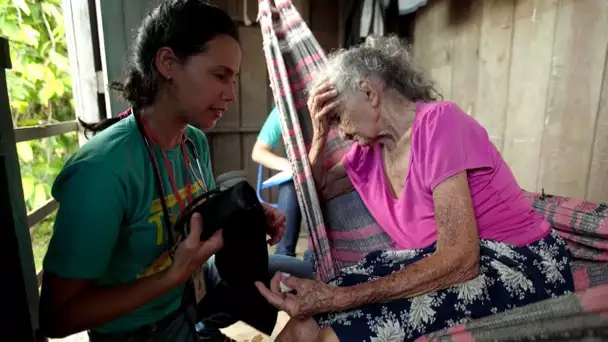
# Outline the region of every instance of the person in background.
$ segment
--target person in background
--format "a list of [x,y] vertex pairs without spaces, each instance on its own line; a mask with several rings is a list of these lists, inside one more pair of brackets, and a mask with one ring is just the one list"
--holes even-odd
[[[279,171],[291,171],[291,166],[289,160],[272,152],[282,138],[282,133],[279,118],[278,107],[275,106],[269,114],[258,136],[252,151],[252,160],[268,168]],[[276,247],[275,253],[280,255],[295,256],[295,250],[297,245],[300,232],[301,220],[301,213],[294,184],[292,180],[280,184],[279,189],[278,208],[286,217],[286,229],[283,237]],[[312,254],[307,247],[304,257],[305,261],[312,262]]]

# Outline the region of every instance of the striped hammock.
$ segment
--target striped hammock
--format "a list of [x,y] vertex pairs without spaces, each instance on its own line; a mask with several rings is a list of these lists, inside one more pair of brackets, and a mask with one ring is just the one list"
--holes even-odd
[[[327,59],[323,50],[290,0],[274,0],[276,8],[271,5],[271,0],[259,0],[259,13],[258,17],[263,37],[263,46],[270,78],[270,83],[276,104],[279,110],[283,137],[288,157],[294,171],[294,182],[305,225],[309,231],[309,243],[314,256],[317,275],[321,280],[328,280],[335,276],[340,269],[362,259],[365,254],[374,250],[390,247],[390,241],[366,210],[355,192],[321,203],[316,190],[307,155],[312,137],[312,125],[306,104],[307,96],[307,86],[313,73],[326,63]],[[342,159],[352,143],[341,139],[336,129],[332,129],[329,134],[324,159],[324,166],[327,170]],[[353,209],[357,210],[363,208],[364,213],[353,216]],[[332,212],[325,216],[328,222],[324,220],[324,212]]]

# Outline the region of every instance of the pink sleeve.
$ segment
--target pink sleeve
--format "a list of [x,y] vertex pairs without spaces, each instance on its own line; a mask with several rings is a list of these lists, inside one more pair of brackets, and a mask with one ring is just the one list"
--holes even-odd
[[421,156],[420,160],[424,183],[431,191],[448,178],[464,171],[493,167],[493,160],[491,151],[492,145],[485,129],[474,119],[466,114],[456,105],[452,103],[440,103],[428,109],[420,123],[418,142],[414,148],[418,149],[417,154]]

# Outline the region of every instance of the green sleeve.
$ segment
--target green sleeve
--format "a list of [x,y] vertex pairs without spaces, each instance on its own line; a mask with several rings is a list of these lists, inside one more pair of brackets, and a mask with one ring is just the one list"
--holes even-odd
[[64,168],[54,183],[52,193],[54,198],[60,203],[55,221],[53,234],[43,264],[45,270],[62,277],[84,279],[99,279],[104,275],[117,240],[127,202],[126,190],[118,176],[99,162],[94,163],[80,160]]
[[259,140],[263,142],[272,148],[276,147],[278,143],[281,138],[281,128],[278,113],[278,108],[275,106],[268,116],[257,138]]

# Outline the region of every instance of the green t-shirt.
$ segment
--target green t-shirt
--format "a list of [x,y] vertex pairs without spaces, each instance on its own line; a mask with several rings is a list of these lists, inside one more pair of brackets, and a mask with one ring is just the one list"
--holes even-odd
[[[93,137],[76,153],[70,158],[56,179],[52,191],[53,196],[59,203],[53,234],[43,264],[45,270],[62,277],[94,280],[99,285],[109,285],[131,282],[141,277],[155,273],[167,267],[171,263],[165,248],[167,239],[162,210],[149,154],[132,115]],[[184,287],[180,287],[146,304],[132,312],[94,329],[101,332],[114,332],[131,330],[161,319],[178,308],[181,302]],[[190,160],[197,178],[204,180],[202,184],[210,189],[215,188],[206,136],[199,130],[193,127],[187,127],[186,134],[194,143],[200,155],[201,176],[194,158],[192,147],[187,145]],[[205,192],[194,179],[190,169],[186,169],[181,147],[164,150],[172,167],[177,186],[183,199],[187,198],[186,177],[187,172],[190,180],[193,198]],[[158,146],[153,146],[161,171],[167,204],[174,218],[178,215],[180,208],[173,193],[161,150]]]

